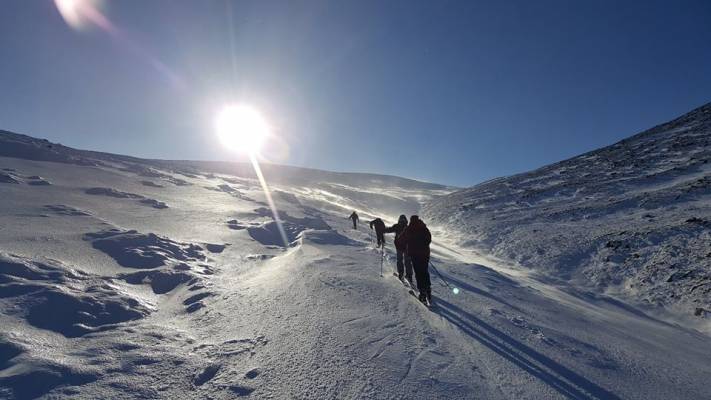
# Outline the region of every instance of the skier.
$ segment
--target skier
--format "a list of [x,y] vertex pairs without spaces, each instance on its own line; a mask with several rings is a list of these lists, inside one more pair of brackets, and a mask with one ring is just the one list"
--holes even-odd
[[369,224],[371,231],[374,227],[375,229],[377,241],[377,248],[384,247],[385,243],[384,233],[385,229],[385,225],[381,218],[377,218],[369,222]]
[[357,229],[357,222],[359,221],[359,217],[355,210],[348,218],[349,219],[351,219],[353,223],[353,229]]
[[403,271],[405,275],[405,278],[411,286],[414,286],[412,278],[413,273],[412,264],[410,258],[405,251],[405,247],[401,244],[399,245],[398,239],[407,227],[408,223],[407,217],[404,215],[400,215],[398,222],[390,227],[385,229],[384,233],[395,233],[395,240],[398,278],[403,281]]
[[421,221],[417,215],[412,215],[408,226],[396,241],[396,245],[405,246],[407,254],[411,259],[416,276],[417,286],[419,293],[419,300],[427,305],[431,304],[431,287],[429,271],[428,269],[429,265],[430,252],[431,234],[424,222]]

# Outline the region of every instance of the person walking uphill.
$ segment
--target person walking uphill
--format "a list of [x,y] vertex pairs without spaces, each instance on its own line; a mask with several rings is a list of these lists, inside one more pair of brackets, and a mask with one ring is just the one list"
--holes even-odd
[[349,219],[351,219],[353,223],[353,229],[357,229],[357,222],[359,221],[359,217],[355,210],[348,218]]
[[402,281],[404,272],[406,278],[411,287],[413,285],[413,270],[411,261],[408,255],[405,253],[406,249],[403,244],[398,242],[398,239],[408,226],[408,221],[406,215],[400,215],[398,222],[390,227],[385,229],[384,233],[395,233],[395,242],[397,261],[397,268],[398,278]]
[[384,233],[385,229],[385,225],[381,218],[376,218],[369,223],[370,229],[376,228],[375,229],[377,241],[377,248],[384,247],[385,243]]
[[425,223],[421,221],[417,215],[412,215],[408,226],[396,241],[396,245],[404,246],[407,254],[411,260],[415,271],[420,301],[427,304],[431,303],[431,285],[429,272],[428,268],[429,266],[431,234]]

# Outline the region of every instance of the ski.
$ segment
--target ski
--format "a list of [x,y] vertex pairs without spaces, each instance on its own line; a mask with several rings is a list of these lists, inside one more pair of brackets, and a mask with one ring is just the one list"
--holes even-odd
[[416,300],[417,298],[418,303],[422,304],[426,307],[431,310],[434,304],[430,301],[424,301],[424,302],[420,300],[414,289],[406,279],[400,279],[397,273],[393,271],[393,276],[401,282],[411,296],[412,295]]
[[401,279],[396,272],[393,272],[393,276],[397,278],[406,288],[410,289],[414,289],[414,287],[410,282],[405,279]]
[[434,305],[430,302],[426,300],[425,301],[421,301],[415,291],[411,289],[407,292],[410,294],[416,299],[417,299],[418,303],[422,304],[423,305],[428,309],[431,310],[433,306]]

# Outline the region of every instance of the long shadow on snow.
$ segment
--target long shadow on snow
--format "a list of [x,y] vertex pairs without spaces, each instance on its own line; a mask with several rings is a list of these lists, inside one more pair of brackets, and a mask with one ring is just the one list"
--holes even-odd
[[647,314],[634,306],[606,295],[591,292],[568,287],[562,287],[561,290],[570,295],[593,304],[607,304],[643,319],[657,323],[675,329],[679,329],[692,334],[697,334],[693,330],[689,330],[681,326],[664,321]]
[[[459,279],[455,278],[450,274],[442,274],[443,278],[447,280],[448,283],[452,284],[458,288],[487,298],[504,305],[510,308],[519,312],[523,312],[520,308],[508,302],[507,301],[488,292],[473,286]],[[475,265],[478,267],[487,268],[479,265]],[[518,286],[515,282],[513,283]]]
[[590,381],[573,371],[511,337],[482,320],[454,305],[442,299],[437,299],[438,314],[457,327],[471,337],[528,373],[542,381],[569,399],[592,400],[599,400],[603,399],[620,400],[620,397]]

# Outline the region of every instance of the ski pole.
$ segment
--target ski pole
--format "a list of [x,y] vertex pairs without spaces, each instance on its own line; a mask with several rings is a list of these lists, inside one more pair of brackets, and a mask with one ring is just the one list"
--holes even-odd
[[384,252],[384,248],[385,247],[381,248],[381,254],[380,271],[380,275],[382,278],[383,274],[383,270]]
[[429,263],[445,285],[450,289],[451,289],[454,294],[458,294],[459,293],[459,289],[455,287],[450,286],[447,281],[446,281],[442,275],[437,269],[434,264],[430,261]]

